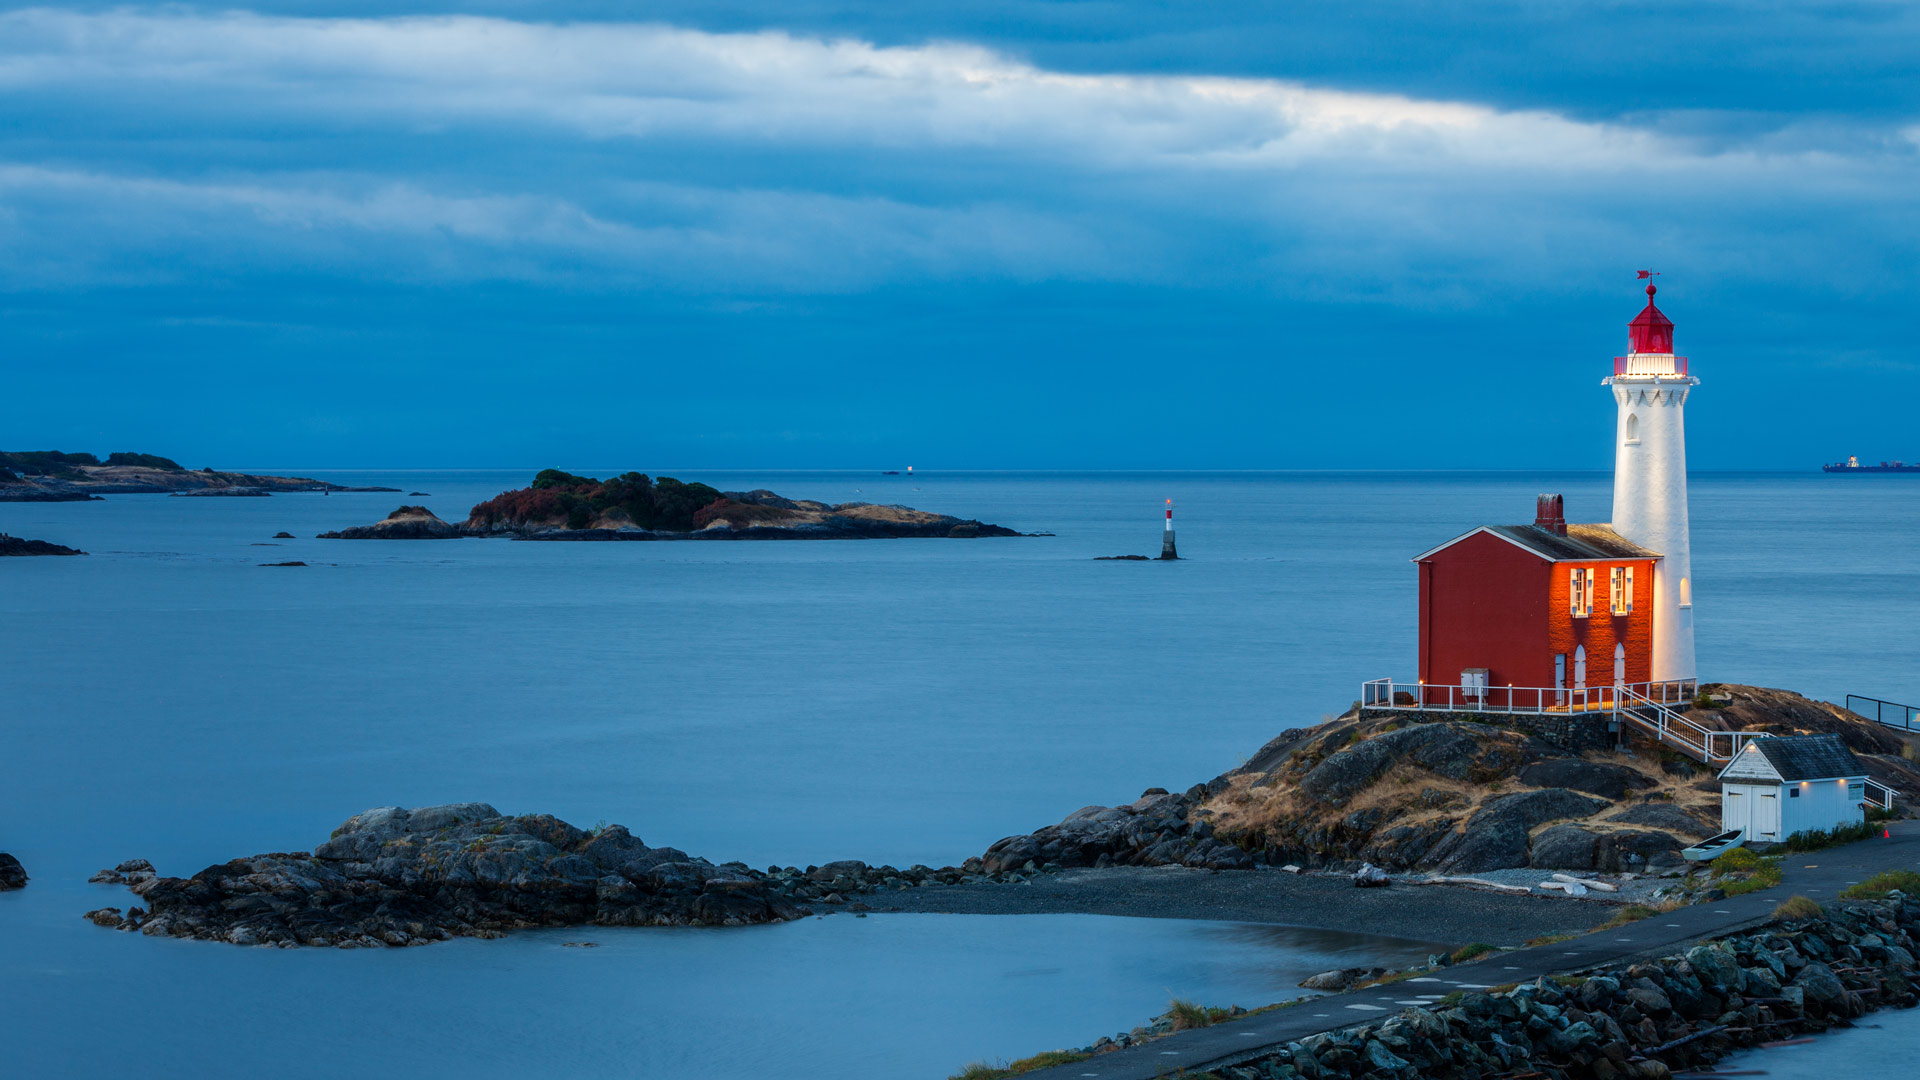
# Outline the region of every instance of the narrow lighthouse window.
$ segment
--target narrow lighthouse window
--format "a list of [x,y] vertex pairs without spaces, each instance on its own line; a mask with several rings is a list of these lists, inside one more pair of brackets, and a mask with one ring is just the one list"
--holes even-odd
[[1630,444],[1639,442],[1638,430],[1639,422],[1636,414],[1630,413],[1627,418],[1625,428],[1625,441]]

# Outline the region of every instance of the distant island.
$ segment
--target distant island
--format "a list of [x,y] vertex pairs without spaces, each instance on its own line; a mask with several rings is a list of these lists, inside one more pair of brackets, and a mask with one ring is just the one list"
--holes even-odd
[[43,451],[0,451],[0,501],[84,501],[111,494],[158,494],[181,493],[240,494],[329,491],[399,491],[383,487],[347,487],[310,478],[269,476],[206,469],[188,470],[166,456],[133,452],[111,452],[104,461],[90,452]]
[[800,539],[1012,537],[1023,535],[1005,527],[900,506],[791,500],[764,489],[725,493],[707,485],[630,472],[605,480],[548,469],[538,473],[529,487],[505,492],[473,507],[464,523],[448,523],[420,506],[403,506],[379,523],[320,534],[323,539],[433,539],[478,536],[500,536],[534,540]]

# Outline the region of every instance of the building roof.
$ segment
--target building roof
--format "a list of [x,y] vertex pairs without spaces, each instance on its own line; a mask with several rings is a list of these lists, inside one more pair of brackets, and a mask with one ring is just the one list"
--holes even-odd
[[1661,554],[1636,545],[1617,534],[1609,524],[1568,524],[1564,535],[1552,530],[1529,524],[1483,526],[1415,557],[1413,561],[1421,561],[1478,533],[1488,533],[1553,562],[1577,562],[1622,559],[1659,559]]
[[1837,734],[1817,734],[1813,735],[1773,737],[1754,740],[1754,744],[1784,781],[1816,780],[1866,775],[1866,769]]

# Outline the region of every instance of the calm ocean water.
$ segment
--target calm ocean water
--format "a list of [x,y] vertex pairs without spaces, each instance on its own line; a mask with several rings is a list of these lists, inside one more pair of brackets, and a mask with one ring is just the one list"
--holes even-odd
[[[1565,492],[1570,519],[1603,521],[1610,505],[1608,474],[878,474],[676,472],[724,488],[765,486],[795,497],[905,503],[1057,536],[983,541],[594,544],[315,541],[314,532],[376,520],[401,501],[424,502],[448,519],[532,473],[282,471],[431,492],[202,500],[133,495],[87,504],[0,504],[0,530],[83,547],[91,557],[0,562],[0,841],[36,878],[24,892],[0,896],[0,1040],[34,1074],[99,1075],[138,1061],[162,1074],[247,1075],[269,1056],[282,1076],[334,1075],[342,1055],[421,1075],[944,1076],[964,1062],[1083,1041],[1141,1022],[1173,992],[1215,1002],[1276,1000],[1333,956],[1420,946],[1213,924],[1065,917],[844,916],[757,930],[534,934],[381,954],[264,951],[113,935],[77,918],[129,894],[83,883],[91,871],[137,854],[178,875],[244,853],[310,847],[350,814],[375,805],[481,800],[589,825],[603,820],[711,858],[802,864],[840,858],[943,865],[1089,804],[1210,779],[1281,731],[1344,709],[1367,677],[1414,674],[1414,554],[1479,523],[1529,520],[1536,492]],[[1692,480],[1698,647],[1703,678],[1781,685],[1833,700],[1848,692],[1920,700],[1920,484],[1909,478],[1706,474]],[[1094,555],[1158,552],[1161,500],[1177,501],[1181,564],[1094,562]],[[560,948],[588,936],[603,949]]]

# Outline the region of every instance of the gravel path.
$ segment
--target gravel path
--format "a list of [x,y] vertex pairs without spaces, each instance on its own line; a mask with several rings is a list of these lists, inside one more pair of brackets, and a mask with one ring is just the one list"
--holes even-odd
[[1026,884],[968,884],[876,892],[859,898],[877,911],[976,914],[1070,913],[1271,923],[1407,937],[1425,941],[1514,945],[1543,935],[1584,930],[1608,919],[1616,906],[1593,900],[1510,893],[1453,886],[1396,883],[1385,888],[1355,889],[1344,875],[1296,875],[1270,870],[1217,872],[1174,867],[1081,869],[1043,875]]

